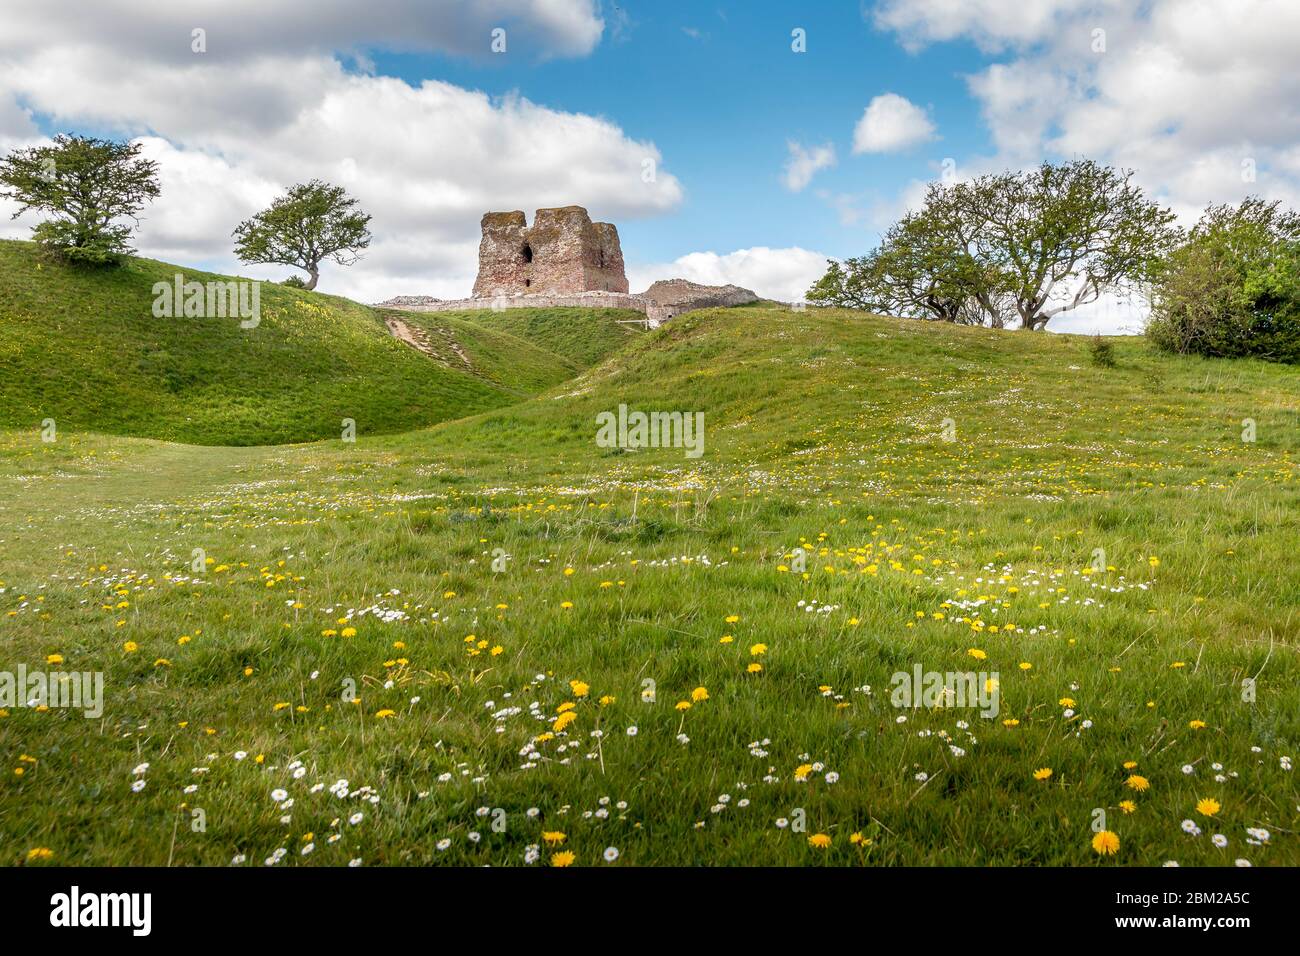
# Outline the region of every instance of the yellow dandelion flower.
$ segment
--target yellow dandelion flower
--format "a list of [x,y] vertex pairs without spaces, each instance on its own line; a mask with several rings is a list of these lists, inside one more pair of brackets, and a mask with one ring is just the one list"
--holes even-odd
[[1033,774],[1033,779],[1040,781],[1044,781],[1048,779],[1053,775],[1053,770],[1050,768],[1044,767],[1036,770]]
[[1196,807],[1197,812],[1205,816],[1209,817],[1213,816],[1219,812],[1221,808],[1220,802],[1212,798],[1203,798],[1197,802]]
[[569,867],[573,864],[576,858],[574,853],[570,851],[562,851],[551,856],[551,866],[559,868]]
[[691,693],[691,699],[695,702],[701,702],[709,699],[709,695],[707,689],[702,686],[695,688]]
[[565,842],[567,838],[565,833],[561,831],[543,831],[542,836],[543,841],[549,846],[556,846],[561,845]]
[[809,836],[808,841],[810,847],[821,849],[825,849],[831,846],[832,839],[828,834],[822,833],[817,833]]
[[1097,833],[1092,840],[1092,847],[1097,854],[1102,855],[1113,855],[1117,853],[1120,845],[1119,837],[1115,833],[1106,830]]
[[1149,787],[1149,780],[1141,775],[1131,774],[1125,782],[1126,786],[1138,792],[1145,792]]

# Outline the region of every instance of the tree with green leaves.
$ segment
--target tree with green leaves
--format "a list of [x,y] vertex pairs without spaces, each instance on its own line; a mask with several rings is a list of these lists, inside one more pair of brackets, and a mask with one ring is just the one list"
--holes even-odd
[[302,288],[313,290],[318,282],[321,262],[330,259],[346,267],[360,260],[360,251],[370,246],[371,236],[368,227],[371,216],[359,210],[357,200],[348,196],[343,188],[315,180],[308,183],[294,185],[267,209],[239,224],[233,233],[237,254],[243,262],[283,264],[302,269],[311,277]]
[[923,210],[908,214],[887,231],[879,247],[866,256],[848,259],[843,265],[830,261],[827,273],[808,291],[807,298],[813,302],[862,309],[887,314],[969,324],[1002,324],[995,307],[1002,293],[999,273],[984,266],[971,255],[961,222],[941,213],[942,188],[933,185]]
[[1300,362],[1300,214],[1252,196],[1237,206],[1217,205],[1209,207],[1183,244],[1171,256],[1167,268],[1155,288],[1152,315],[1145,332],[1157,346],[1168,351],[1218,357],[1252,356],[1289,363]]
[[1173,212],[1149,201],[1133,181],[1134,171],[1122,171],[1085,159],[1058,165],[1045,163],[1033,170],[986,176],[952,187],[952,207],[962,220],[972,223],[972,255],[1000,271],[1022,329],[1041,330],[1057,315],[1097,301],[1104,294],[1148,289],[1180,237]]
[[1020,329],[1042,330],[1054,316],[1098,300],[1103,294],[1148,287],[1179,238],[1172,213],[1147,200],[1132,180],[1133,174],[1081,160],[1059,165],[1046,163],[1034,170],[983,176],[968,182],[929,185],[921,210],[910,213],[888,231],[874,253],[836,265],[809,291],[809,300],[956,322],[987,324],[999,328],[1018,321]]
[[0,160],[0,196],[18,201],[19,208],[14,218],[31,209],[54,215],[33,228],[33,239],[47,251],[70,262],[99,265],[117,264],[131,249],[128,242],[134,227],[119,220],[130,219],[138,226],[138,213],[160,193],[156,162],[140,158],[140,143],[122,143],[90,137],[58,134],[51,145],[16,150]]

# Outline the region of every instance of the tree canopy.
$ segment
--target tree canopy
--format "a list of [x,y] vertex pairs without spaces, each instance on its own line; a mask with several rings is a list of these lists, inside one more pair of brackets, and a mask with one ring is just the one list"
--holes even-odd
[[319,278],[320,263],[328,259],[345,266],[354,264],[371,241],[368,225],[371,216],[360,211],[357,200],[348,196],[343,188],[315,180],[308,183],[294,185],[267,209],[238,225],[233,234],[239,259],[251,263],[276,263],[303,269],[310,277],[304,288],[314,290]]
[[114,264],[131,251],[129,240],[134,227],[118,220],[131,219],[138,225],[138,213],[160,193],[156,162],[140,158],[141,144],[61,134],[54,136],[53,144],[17,150],[0,160],[0,195],[20,203],[14,218],[30,209],[51,213],[53,217],[34,226],[33,239],[45,249],[75,263]]
[[1169,351],[1214,356],[1255,356],[1277,361],[1300,362],[1300,214],[1252,196],[1237,206],[1218,205],[1209,207],[1183,244],[1170,256],[1168,267],[1155,287],[1152,316],[1146,333],[1157,346]]
[[1105,293],[1150,286],[1179,237],[1173,213],[1146,199],[1130,171],[1121,171],[1087,160],[1057,165],[1045,163],[1033,170],[986,175],[967,182],[929,184],[921,209],[905,216],[887,231],[879,247],[868,255],[829,265],[827,273],[809,290],[808,300],[901,315],[999,327],[1018,322],[1019,329],[1042,330],[1054,316],[1098,300]]

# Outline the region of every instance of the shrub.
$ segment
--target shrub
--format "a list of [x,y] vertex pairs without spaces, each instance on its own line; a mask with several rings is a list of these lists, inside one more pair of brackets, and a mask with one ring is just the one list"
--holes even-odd
[[1252,197],[1237,207],[1219,206],[1208,209],[1183,246],[1171,256],[1165,272],[1154,288],[1152,316],[1145,332],[1154,345],[1171,352],[1218,357],[1252,356],[1279,362],[1300,363],[1300,216]]
[[1114,368],[1117,364],[1113,344],[1103,336],[1098,334],[1093,337],[1089,347],[1090,356],[1093,363],[1099,367]]
[[298,289],[306,289],[307,284],[302,278],[295,275],[289,277],[282,282],[281,285],[286,287]]

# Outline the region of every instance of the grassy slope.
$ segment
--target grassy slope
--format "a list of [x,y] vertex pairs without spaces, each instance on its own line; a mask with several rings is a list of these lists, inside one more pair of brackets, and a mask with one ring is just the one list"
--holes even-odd
[[[235,319],[157,319],[151,313],[153,283],[172,280],[178,267],[137,258],[118,271],[84,271],[40,261],[30,243],[0,241],[0,355],[6,372],[0,379],[0,425],[38,428],[43,418],[54,418],[60,429],[100,431],[206,444],[261,444],[312,440],[339,435],[343,417],[352,417],[363,435],[399,431],[505,404],[573,373],[569,366],[548,359],[553,374],[517,377],[504,387],[487,378],[440,365],[391,338],[372,310],[344,299],[262,284],[262,321],[255,329],[243,330]],[[186,270],[186,278],[202,281],[224,278]]]
[[641,314],[631,310],[571,308],[556,308],[543,310],[510,309],[499,312],[484,311],[442,314],[456,316],[484,327],[522,338],[550,351],[583,369],[596,364],[641,335],[634,326],[620,324],[620,320],[644,319]]
[[[429,313],[386,310],[411,326],[423,330],[439,357],[453,368],[464,369],[493,386],[520,397],[538,393],[573,377],[584,369],[599,362],[643,333],[617,321],[640,316],[631,310],[561,308],[509,310],[503,313],[465,311],[461,312]],[[453,342],[460,348],[459,352],[450,346]]]
[[[1090,827],[1099,808],[1122,842],[1117,864],[1298,863],[1296,775],[1281,764],[1300,755],[1300,581],[1293,572],[1300,383],[1294,370],[1253,362],[1160,357],[1138,340],[1117,341],[1119,369],[1093,368],[1083,338],[955,328],[826,312],[744,308],[684,316],[547,396],[406,435],[279,449],[208,449],[68,434],[48,446],[26,431],[0,441],[0,637],[10,660],[34,665],[56,652],[69,668],[107,671],[105,720],[21,709],[0,720],[0,747],[16,767],[20,753],[37,758],[0,799],[0,842],[11,862],[33,846],[50,846],[56,863],[226,863],[237,851],[256,864],[282,846],[296,863],[517,863],[544,830],[562,830],[580,865],[617,846],[623,863],[1097,863]],[[618,405],[706,413],[706,455],[692,462],[676,449],[622,453],[594,446],[594,414]],[[889,705],[890,675],[913,668],[998,671],[1003,699],[996,721],[969,710],[899,710]],[[382,801],[332,845],[330,821],[363,806],[308,789],[340,778],[377,788]],[[823,851],[772,821],[797,814],[833,842]],[[545,740],[558,706],[576,701],[577,723]],[[267,794],[285,786],[297,801],[287,827]],[[839,775],[795,782],[794,768],[814,761]],[[503,834],[474,815],[484,805],[508,812]],[[205,808],[207,831],[194,833],[180,804]],[[150,762],[142,794],[126,789],[139,762]],[[1245,827],[1269,828],[1269,846],[1248,845]],[[189,556],[201,546],[214,563],[194,576]],[[812,550],[804,576],[791,569],[799,544]],[[1257,442],[1241,441],[1242,419],[1256,421]],[[1222,804],[1213,818],[1194,809],[1209,796]],[[1257,678],[1256,699],[1243,701],[1242,678]],[[611,819],[583,818],[609,797]],[[1150,780],[1143,792],[1124,785],[1131,771]],[[1184,835],[1180,820],[1196,819],[1206,835]],[[1113,571],[1089,573],[1098,548]],[[710,698],[676,710],[700,686]],[[339,702],[354,681],[361,704]],[[368,607],[405,615],[384,623]],[[649,678],[658,703],[639,700]],[[298,855],[308,830],[318,849]]]

